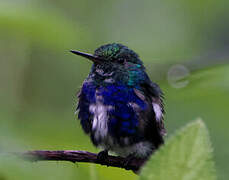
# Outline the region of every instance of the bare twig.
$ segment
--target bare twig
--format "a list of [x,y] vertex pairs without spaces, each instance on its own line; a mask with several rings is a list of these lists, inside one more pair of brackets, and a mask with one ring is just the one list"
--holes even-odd
[[92,163],[109,166],[123,168],[127,170],[131,170],[135,172],[137,172],[144,163],[146,161],[142,159],[132,159],[126,163],[126,159],[122,157],[116,156],[111,156],[109,155],[107,159],[102,160],[98,160],[97,158],[97,154],[85,151],[70,151],[72,150],[52,151],[39,150],[35,151],[29,151],[15,154],[22,156],[24,160],[35,161],[43,161],[47,160],[56,161],[69,161],[74,163],[77,162],[85,162]]

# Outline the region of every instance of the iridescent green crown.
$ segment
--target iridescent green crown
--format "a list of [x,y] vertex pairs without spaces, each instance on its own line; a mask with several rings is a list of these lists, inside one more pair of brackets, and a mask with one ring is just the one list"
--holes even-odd
[[110,61],[114,60],[121,59],[121,58],[126,60],[127,61],[135,63],[142,64],[142,63],[137,54],[133,51],[127,47],[121,44],[115,43],[111,43],[113,44],[107,44],[100,47],[95,50],[94,55],[100,57],[105,60]]

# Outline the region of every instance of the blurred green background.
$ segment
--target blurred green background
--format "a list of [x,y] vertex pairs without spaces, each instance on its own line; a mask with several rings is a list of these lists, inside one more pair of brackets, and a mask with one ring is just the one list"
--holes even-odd
[[76,165],[68,162],[47,162],[29,163],[8,155],[4,152],[44,149],[59,150],[68,149],[98,152],[99,150],[93,147],[88,138],[83,132],[74,114],[76,99],[75,95],[90,69],[91,63],[68,52],[70,49],[74,49],[92,53],[98,46],[108,43],[115,42],[123,43],[138,53],[144,62],[151,79],[159,84],[165,93],[166,121],[169,136],[177,129],[192,120],[201,117],[208,126],[214,150],[214,157],[219,179],[229,179],[228,163],[229,157],[229,121],[228,117],[229,113],[229,35],[229,1],[199,0],[187,1],[177,0],[169,1],[123,0],[105,0],[92,1],[86,0],[54,0],[0,0],[0,153],[0,180],[23,179],[105,179],[118,180],[125,179],[134,179],[138,177],[131,172],[114,168],[80,163]]

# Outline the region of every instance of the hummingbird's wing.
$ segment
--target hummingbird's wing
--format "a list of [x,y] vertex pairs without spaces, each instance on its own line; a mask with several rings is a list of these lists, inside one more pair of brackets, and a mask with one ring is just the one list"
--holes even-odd
[[80,121],[81,125],[83,129],[86,134],[90,134],[92,126],[92,122],[93,118],[91,113],[89,109],[90,104],[95,102],[94,97],[96,89],[94,85],[91,83],[87,83],[87,82],[83,84],[81,89],[80,90],[77,95],[78,97],[78,102],[76,110],[77,113],[78,111],[78,118]]
[[142,90],[139,90],[135,89],[135,93],[139,98],[143,100],[148,104],[148,107],[145,111],[139,112],[141,118],[140,118],[143,129],[144,134],[146,138],[152,142],[156,147],[156,149],[159,145],[164,143],[163,138],[163,137],[166,133],[166,131],[164,125],[163,114],[164,116],[163,98],[163,94],[159,87],[156,83],[152,83],[150,80],[140,85]]

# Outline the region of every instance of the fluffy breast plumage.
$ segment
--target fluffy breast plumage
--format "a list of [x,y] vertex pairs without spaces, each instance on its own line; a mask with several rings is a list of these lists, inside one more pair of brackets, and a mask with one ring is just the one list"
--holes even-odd
[[96,85],[92,82],[84,82],[80,94],[79,92],[78,112],[79,110],[78,117],[85,132],[91,136],[91,139],[94,145],[109,149],[114,151],[121,155],[127,155],[131,152],[135,152],[135,154],[150,154],[155,147],[152,141],[146,135],[153,130],[148,124],[150,120],[155,121],[161,114],[160,107],[156,106],[152,106],[152,102],[137,90],[128,86],[117,84],[109,84],[105,86],[100,86]]

